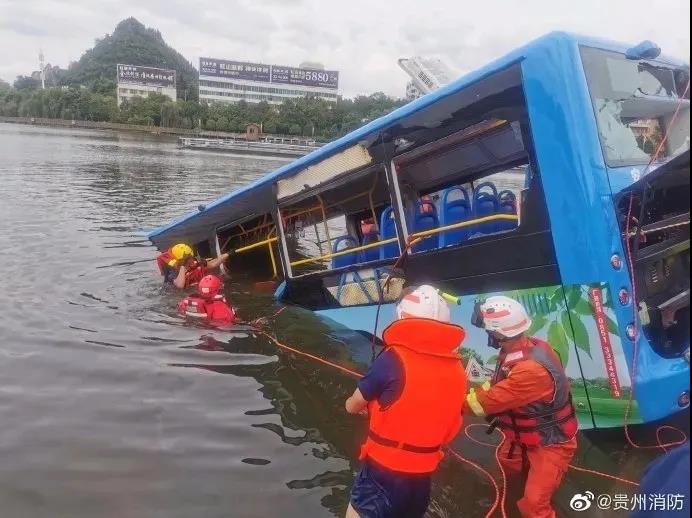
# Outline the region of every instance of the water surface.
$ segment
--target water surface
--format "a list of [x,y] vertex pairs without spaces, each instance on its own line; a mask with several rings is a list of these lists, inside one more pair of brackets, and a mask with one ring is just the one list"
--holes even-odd
[[[2,517],[270,517],[343,515],[357,464],[357,447],[366,422],[345,414],[342,401],[355,387],[353,378],[278,351],[268,340],[247,330],[227,334],[184,324],[174,312],[178,294],[162,287],[154,262],[134,262],[154,257],[155,251],[141,233],[282,165],[280,161],[177,149],[173,139],[137,134],[39,128],[0,124],[0,243],[6,295],[0,317],[0,504]],[[476,471],[447,458],[435,478],[430,516],[483,516],[493,497],[492,490]],[[349,356],[366,345],[347,332],[326,326],[308,313],[291,308],[271,323],[274,330],[283,341],[362,370]],[[578,463],[636,479],[653,453],[632,453],[624,449],[621,432],[583,437]],[[237,274],[227,290],[245,319],[274,314],[277,309],[269,294],[255,292],[251,281]],[[563,512],[575,491],[632,492],[629,488],[583,475],[571,473],[556,499]],[[458,439],[456,448],[492,469],[492,452]]]

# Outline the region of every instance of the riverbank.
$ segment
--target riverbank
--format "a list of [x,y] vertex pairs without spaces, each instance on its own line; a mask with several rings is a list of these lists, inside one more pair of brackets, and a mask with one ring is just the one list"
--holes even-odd
[[25,125],[67,128],[94,129],[140,132],[158,135],[193,136],[197,137],[218,138],[245,138],[245,133],[235,133],[205,130],[150,126],[105,122],[90,121],[25,117],[12,117],[0,116],[0,123],[8,123]]

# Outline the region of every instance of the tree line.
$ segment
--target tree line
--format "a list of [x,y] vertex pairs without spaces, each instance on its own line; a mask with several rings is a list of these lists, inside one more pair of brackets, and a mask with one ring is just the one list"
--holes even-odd
[[266,102],[256,103],[239,102],[234,104],[218,103],[207,104],[179,99],[175,102],[166,96],[152,93],[146,98],[125,99],[118,107],[114,86],[103,80],[85,87],[64,86],[41,89],[22,78],[13,88],[6,83],[0,83],[0,115],[7,116],[99,121],[155,126],[230,132],[244,132],[248,124],[255,123],[261,124],[264,133],[309,136],[321,139],[333,139],[402,105],[402,100],[392,98],[380,92],[351,99],[340,98],[336,103],[330,103],[321,99],[308,97],[285,100],[281,105],[272,105]]

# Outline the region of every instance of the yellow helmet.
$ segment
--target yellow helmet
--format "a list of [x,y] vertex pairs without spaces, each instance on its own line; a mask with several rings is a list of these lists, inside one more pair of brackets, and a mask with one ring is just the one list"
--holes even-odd
[[191,247],[185,244],[180,243],[175,245],[171,248],[171,254],[175,260],[180,260],[187,256],[193,255],[193,251]]

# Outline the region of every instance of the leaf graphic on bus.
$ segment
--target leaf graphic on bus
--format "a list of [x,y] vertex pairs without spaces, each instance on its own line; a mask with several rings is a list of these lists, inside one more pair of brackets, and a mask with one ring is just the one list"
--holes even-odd
[[610,333],[613,334],[619,334],[619,327],[617,323],[611,318],[608,316],[606,316],[607,327]]
[[562,305],[564,302],[564,292],[562,287],[557,287],[548,297],[548,305],[550,311],[556,311],[559,305]]
[[587,316],[593,316],[593,309],[590,302],[586,298],[581,298],[572,306],[569,308],[574,311],[580,315]]
[[544,315],[539,314],[532,317],[532,324],[526,334],[533,335],[539,331],[545,326],[548,320]]
[[574,308],[579,302],[582,298],[581,286],[569,286],[565,288],[567,300],[567,304],[569,308]]
[[560,358],[562,363],[566,368],[569,357],[569,349],[567,337],[561,324],[554,320],[550,325],[548,331],[548,341],[553,349]]
[[576,346],[578,348],[586,352],[591,358],[590,343],[588,333],[586,327],[579,316],[576,314],[565,311],[561,314],[561,319],[565,332],[568,337]]

